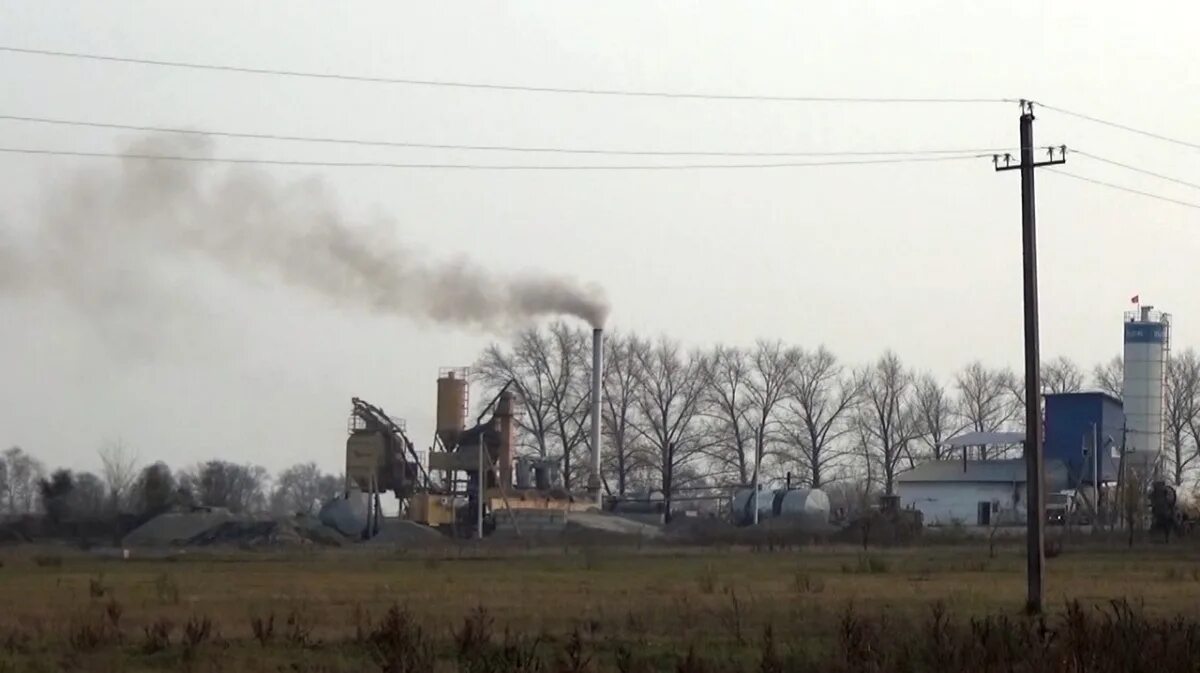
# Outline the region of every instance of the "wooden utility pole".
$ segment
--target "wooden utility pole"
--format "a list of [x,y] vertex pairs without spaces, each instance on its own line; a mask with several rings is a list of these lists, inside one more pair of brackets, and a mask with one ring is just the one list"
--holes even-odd
[[[1034,159],[1033,132],[1033,102],[1022,100],[1020,122],[1020,164],[1011,164],[1011,155],[1004,155],[1002,166],[1000,154],[993,157],[996,171],[1021,170],[1024,312],[1026,436],[1024,446],[1026,469],[1027,551],[1027,612],[1042,613],[1044,598],[1045,504],[1043,458],[1043,432],[1041,416],[1041,397],[1037,275],[1037,253],[1034,168],[1065,163],[1065,147],[1049,148],[1049,160],[1038,163]],[[1055,158],[1056,149],[1061,153]]]

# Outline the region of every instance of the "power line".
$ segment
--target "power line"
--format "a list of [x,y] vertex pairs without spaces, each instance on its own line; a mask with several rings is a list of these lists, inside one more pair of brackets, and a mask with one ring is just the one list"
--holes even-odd
[[1195,149],[1200,149],[1200,144],[1168,136],[1085,114],[1037,102],[1036,104],[1045,109],[1099,124],[1115,128],[1147,137],[1170,143]]
[[1167,181],[1197,189],[1200,189],[1200,183],[1191,182],[1145,169],[1115,160],[1109,159],[1080,150],[1072,149],[1073,154],[1080,155],[1094,160]]
[[1096,179],[1056,169],[1046,169],[1056,174],[1089,183],[1146,197],[1176,204],[1191,208],[1200,209],[1200,203],[1189,202],[1168,197]]
[[341,168],[444,169],[519,171],[604,171],[761,169],[935,162],[984,158],[986,154],[972,154],[950,156],[899,157],[832,161],[737,164],[603,165],[560,165],[476,164],[312,161],[251,158],[208,157],[130,153],[73,151],[30,148],[0,147],[0,153],[87,158],[108,158],[203,163],[240,164],[282,166],[303,166]]
[[0,120],[4,120],[66,126],[159,133],[183,134],[230,138],[382,147],[537,153],[552,153],[627,156],[693,156],[716,157],[758,157],[939,155],[974,153],[996,153],[1013,151],[1009,148],[930,149],[866,151],[862,150],[836,151],[782,151],[770,152],[748,151],[710,151],[622,150],[595,148],[573,148],[538,146],[490,145],[435,143],[308,136],[211,130],[87,121],[40,117],[0,114]]
[[126,57],[87,53],[0,46],[0,51],[12,53],[200,70],[371,83],[544,93],[659,98],[742,101],[833,103],[948,103],[961,104],[1017,102],[1016,99],[998,98],[799,96],[703,93],[693,92],[557,87],[373,76],[276,69]]

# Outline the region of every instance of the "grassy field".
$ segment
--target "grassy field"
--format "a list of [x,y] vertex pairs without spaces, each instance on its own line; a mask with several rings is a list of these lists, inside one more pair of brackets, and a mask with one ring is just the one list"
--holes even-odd
[[[268,553],[189,554],[169,560],[103,559],[59,551],[18,548],[0,551],[0,670],[105,670],[291,671],[424,670],[434,665],[443,670],[716,670],[699,660],[725,662],[718,670],[764,670],[763,651],[777,643],[792,657],[816,662],[843,655],[858,619],[868,635],[908,629],[917,637],[943,618],[953,626],[988,616],[1020,624],[1024,593],[1023,549],[1014,546],[997,549],[994,559],[982,544],[864,551],[845,547],[813,547],[774,553],[704,549],[562,547],[515,551],[464,546],[425,554],[342,550],[283,555]],[[1139,619],[1200,618],[1200,551],[1195,546],[1143,545],[1135,549],[1072,546],[1048,562],[1048,604],[1059,613],[1075,600],[1090,619],[1111,619],[1114,600],[1126,600]],[[528,656],[544,666],[470,662],[462,655],[473,639],[510,658]],[[388,648],[412,650],[389,659]],[[1200,627],[1196,628],[1196,658],[1200,662]],[[698,668],[686,668],[689,649]]]

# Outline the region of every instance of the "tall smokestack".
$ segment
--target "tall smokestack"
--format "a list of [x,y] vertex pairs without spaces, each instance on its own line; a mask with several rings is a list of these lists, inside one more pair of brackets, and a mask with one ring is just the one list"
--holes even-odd
[[602,508],[603,499],[600,473],[601,415],[602,376],[603,366],[603,330],[597,326],[593,331],[592,377],[591,384],[591,416],[590,437],[592,454],[591,459],[591,473],[589,477],[588,486],[589,493],[594,493],[597,507]]

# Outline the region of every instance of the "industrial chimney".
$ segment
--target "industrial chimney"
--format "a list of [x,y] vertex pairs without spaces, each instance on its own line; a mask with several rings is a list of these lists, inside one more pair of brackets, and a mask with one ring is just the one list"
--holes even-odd
[[600,474],[601,412],[602,379],[603,371],[603,329],[594,327],[592,345],[593,351],[592,355],[591,404],[591,416],[590,437],[592,454],[588,484],[588,492],[595,495],[595,503],[598,508],[602,508],[603,499]]

